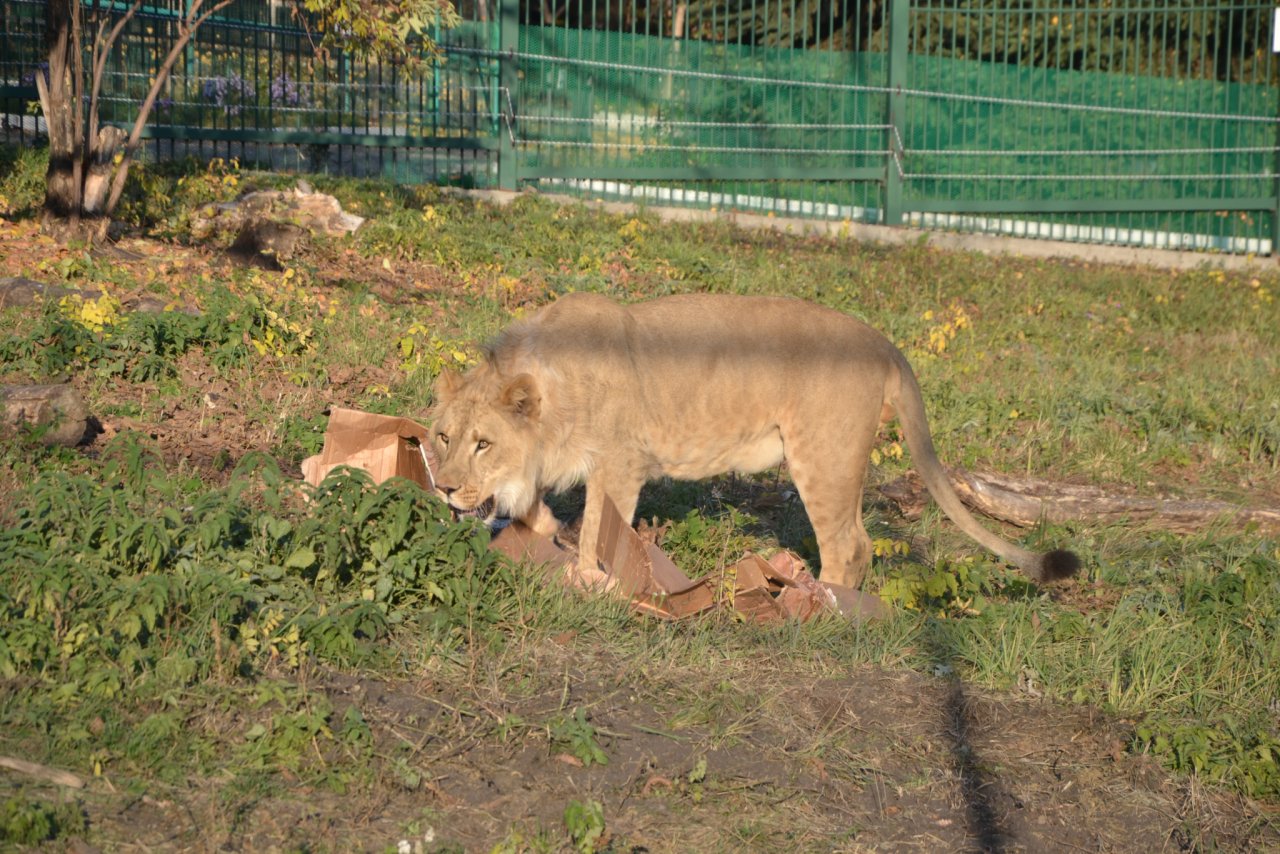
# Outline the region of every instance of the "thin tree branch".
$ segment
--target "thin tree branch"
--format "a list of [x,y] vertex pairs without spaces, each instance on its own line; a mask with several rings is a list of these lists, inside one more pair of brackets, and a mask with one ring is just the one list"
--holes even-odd
[[122,194],[129,169],[151,111],[158,96],[172,69],[196,31],[214,14],[231,4],[234,0],[219,0],[197,18],[192,18],[203,4],[203,0],[194,0],[181,21],[179,38],[174,42],[160,67],[140,108],[131,133],[125,145],[122,158],[112,181],[111,190],[104,210],[110,216]]
[[[43,115],[46,117],[46,126],[49,122],[49,118],[52,114],[50,107],[50,83],[45,74],[39,69],[36,70],[35,80],[38,97]],[[52,63],[49,63],[50,67],[49,75],[51,78],[52,72]]]
[[99,23],[99,27],[94,46],[94,68],[90,94],[89,131],[92,140],[96,140],[98,127],[98,109],[101,87],[106,65],[110,52],[129,21],[133,19],[142,4],[143,0],[136,0],[116,23],[104,38],[103,33],[107,23],[107,18],[102,18]]
[[291,4],[291,8],[293,16],[301,25],[311,47],[313,54],[317,54],[321,51],[315,41],[304,10],[300,5],[300,0],[294,0]]
[[72,173],[73,179],[73,212],[71,220],[74,226],[79,223],[81,209],[83,202],[83,175],[85,151],[83,85],[84,76],[83,57],[81,49],[83,13],[79,0],[71,0],[72,6],[71,31],[71,52],[73,59],[74,74],[71,87],[73,151]]

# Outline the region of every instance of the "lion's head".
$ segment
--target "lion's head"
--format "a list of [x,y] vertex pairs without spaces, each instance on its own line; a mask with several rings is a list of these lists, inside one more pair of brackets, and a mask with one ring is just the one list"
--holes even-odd
[[521,518],[539,499],[537,483],[537,430],[541,398],[535,379],[527,373],[508,377],[489,364],[483,364],[464,375],[446,371],[437,380],[434,392],[432,439],[438,465],[435,475],[435,490],[458,513],[475,515],[489,522],[499,515]]

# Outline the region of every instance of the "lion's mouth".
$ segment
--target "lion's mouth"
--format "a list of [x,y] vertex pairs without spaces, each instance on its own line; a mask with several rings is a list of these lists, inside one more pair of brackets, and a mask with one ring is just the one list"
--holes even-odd
[[492,524],[496,515],[496,501],[491,497],[472,508],[463,510],[450,504],[450,510],[455,520],[460,520],[466,518],[475,518],[488,525]]

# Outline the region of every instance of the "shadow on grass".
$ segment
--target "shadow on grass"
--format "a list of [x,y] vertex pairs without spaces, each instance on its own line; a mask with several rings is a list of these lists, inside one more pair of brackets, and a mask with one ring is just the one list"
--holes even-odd
[[957,674],[954,665],[955,657],[949,641],[948,632],[936,625],[925,637],[935,672],[949,681],[949,687],[943,700],[944,728],[942,735],[946,741],[959,782],[966,811],[966,827],[977,851],[998,854],[1010,848],[1010,833],[1002,827],[997,808],[1001,787],[998,777],[983,760],[972,744],[972,733],[976,723],[964,684]]

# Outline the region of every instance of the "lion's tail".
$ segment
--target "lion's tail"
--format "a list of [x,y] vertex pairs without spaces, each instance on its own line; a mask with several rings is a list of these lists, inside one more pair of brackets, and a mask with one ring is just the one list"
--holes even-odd
[[1071,576],[1080,568],[1080,559],[1072,551],[1056,549],[1043,554],[1032,552],[1002,538],[981,525],[959,499],[937,455],[929,429],[920,388],[912,370],[905,358],[898,354],[898,387],[889,389],[889,401],[895,410],[904,433],[913,464],[923,479],[930,493],[948,517],[964,532],[993,553],[1018,567],[1029,577],[1039,583]]

